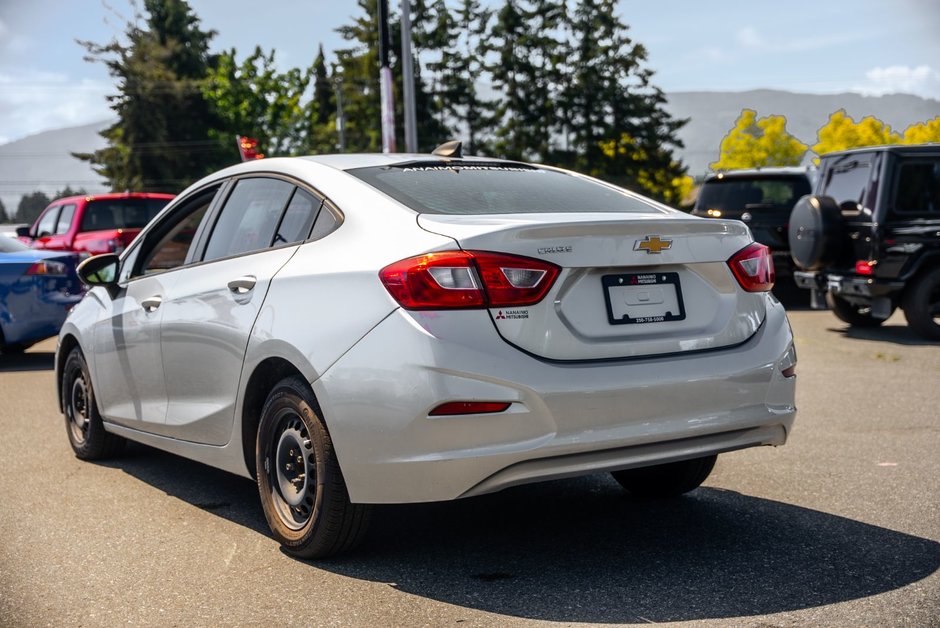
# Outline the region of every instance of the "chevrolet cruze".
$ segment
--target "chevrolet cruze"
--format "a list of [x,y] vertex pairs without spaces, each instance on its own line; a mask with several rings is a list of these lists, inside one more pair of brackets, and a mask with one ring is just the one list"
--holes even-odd
[[785,442],[794,420],[795,352],[785,310],[770,292],[774,278],[771,256],[741,222],[691,217],[623,189],[575,173],[526,163],[462,157],[446,155],[344,155],[260,160],[228,168],[201,180],[175,198],[122,254],[86,259],[79,272],[90,289],[61,328],[56,362],[57,388],[71,446],[82,460],[113,456],[128,438],[257,480],[263,511],[276,539],[299,557],[323,557],[349,549],[364,537],[372,504],[453,500],[529,482],[607,471],[633,496],[658,497],[682,494],[703,483],[721,452]]

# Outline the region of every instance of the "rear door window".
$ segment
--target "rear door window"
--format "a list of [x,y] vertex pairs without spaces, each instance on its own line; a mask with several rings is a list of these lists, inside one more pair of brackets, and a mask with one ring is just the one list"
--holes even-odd
[[322,199],[298,188],[293,195],[281,221],[274,239],[273,245],[301,242],[308,238],[315,220],[322,205]]
[[922,216],[935,218],[940,216],[940,158],[904,161],[899,167],[892,208],[897,217],[907,217]]
[[283,180],[267,178],[248,178],[239,180],[224,205],[209,238],[204,255],[203,260],[208,261],[264,249],[271,246],[282,215],[293,193],[295,186]]

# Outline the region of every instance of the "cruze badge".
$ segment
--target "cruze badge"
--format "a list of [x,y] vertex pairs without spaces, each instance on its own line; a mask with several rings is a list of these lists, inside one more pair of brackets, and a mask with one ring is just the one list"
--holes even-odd
[[672,244],[672,240],[668,239],[663,239],[655,235],[653,236],[647,236],[642,240],[637,240],[634,247],[634,251],[645,251],[650,254],[658,254],[665,250],[671,249]]

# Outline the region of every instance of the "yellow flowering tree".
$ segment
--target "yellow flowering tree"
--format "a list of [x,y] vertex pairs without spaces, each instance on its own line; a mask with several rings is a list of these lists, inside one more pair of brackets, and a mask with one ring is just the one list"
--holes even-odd
[[776,166],[795,166],[800,164],[808,146],[786,131],[786,117],[781,115],[770,115],[759,119],[755,110],[743,109],[734,126],[721,142],[719,160],[709,165],[714,170],[721,170]]
[[867,116],[857,122],[842,109],[831,114],[827,123],[818,130],[817,143],[811,148],[817,155],[859,147],[882,145],[897,144],[902,141],[902,137],[891,129],[891,126],[872,116]]
[[940,143],[940,116],[925,122],[911,125],[904,132],[902,143],[907,144],[917,144],[934,142],[935,143]]

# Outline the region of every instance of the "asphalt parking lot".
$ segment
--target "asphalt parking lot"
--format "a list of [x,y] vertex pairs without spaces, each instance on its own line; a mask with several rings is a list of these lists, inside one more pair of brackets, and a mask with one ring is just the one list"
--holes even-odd
[[54,340],[41,343],[22,356],[0,356],[0,626],[75,625],[314,625],[405,626],[684,622],[734,626],[846,625],[938,625],[940,602],[940,344],[923,342],[906,329],[901,313],[876,330],[849,330],[829,313],[796,307],[790,311],[799,353],[798,419],[788,445],[724,454],[703,488],[672,502],[633,502],[606,475],[527,486],[461,502],[379,508],[367,544],[352,556],[312,564],[288,557],[269,536],[253,482],[141,446],[131,446],[120,459],[98,465],[74,459],[56,406],[52,371]]

